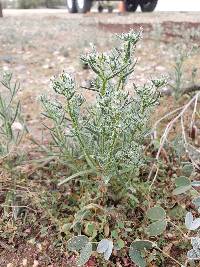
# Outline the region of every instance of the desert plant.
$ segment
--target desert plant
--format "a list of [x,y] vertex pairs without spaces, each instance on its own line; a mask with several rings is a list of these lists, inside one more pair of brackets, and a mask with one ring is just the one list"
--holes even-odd
[[26,129],[21,114],[21,106],[19,101],[16,101],[16,95],[20,88],[20,84],[17,82],[12,82],[12,73],[4,73],[0,81],[1,85],[5,88],[0,94],[0,157],[5,157],[12,152],[21,141],[23,136]]
[[[114,180],[126,187],[129,181],[128,175],[132,174],[133,178],[137,176],[140,167],[142,166],[144,157],[143,150],[143,142],[149,131],[148,125],[152,110],[158,102],[159,96],[158,88],[162,86],[165,82],[164,80],[154,80],[140,87],[134,85],[131,93],[126,91],[125,88],[128,78],[134,71],[136,63],[134,56],[136,45],[140,38],[141,34],[131,31],[128,33],[117,36],[122,42],[122,47],[114,49],[108,53],[98,53],[94,47],[92,53],[82,57],[83,62],[87,63],[94,73],[95,77],[90,87],[84,89],[92,91],[96,93],[96,100],[92,105],[83,110],[86,99],[78,93],[77,86],[74,79],[68,74],[64,72],[60,75],[52,80],[52,85],[53,89],[57,95],[61,95],[64,99],[64,103],[57,100],[54,102],[43,96],[41,99],[47,117],[53,121],[54,127],[50,130],[54,140],[62,155],[65,148],[67,152],[67,158],[70,153],[69,148],[71,147],[68,141],[70,138],[74,144],[78,147],[90,168],[86,172],[96,173],[106,185]],[[80,176],[81,172],[76,174],[59,183],[60,185],[73,178]]]
[[175,58],[174,67],[174,72],[172,75],[172,79],[173,81],[170,85],[173,89],[172,93],[176,101],[177,100],[183,95],[183,94],[192,92],[196,90],[198,90],[199,86],[195,84],[197,72],[197,68],[193,67],[191,71],[191,80],[189,81],[191,85],[190,87],[185,86],[186,81],[185,68],[186,62],[190,57],[196,53],[197,53],[198,49],[196,46],[193,46],[190,50],[186,47],[177,47],[177,50]]
[[[0,85],[2,85],[0,96],[0,158],[2,166],[2,170],[6,172],[11,178],[11,184],[9,185],[9,189],[5,194],[4,209],[3,216],[7,217],[10,211],[11,206],[12,208],[13,219],[16,219],[18,214],[19,209],[14,205],[17,203],[17,199],[21,198],[21,196],[19,197],[16,192],[16,181],[17,177],[16,173],[15,164],[21,160],[20,156],[16,158],[15,157],[18,153],[17,148],[21,141],[27,129],[24,123],[21,112],[21,106],[20,101],[16,99],[20,86],[19,82],[12,82],[12,73],[5,72],[2,76],[0,80]],[[0,182],[7,182],[3,180]]]

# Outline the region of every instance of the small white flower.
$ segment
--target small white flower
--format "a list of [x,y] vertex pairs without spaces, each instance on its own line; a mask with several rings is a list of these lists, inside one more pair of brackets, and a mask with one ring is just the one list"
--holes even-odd
[[18,131],[22,131],[23,129],[23,125],[19,122],[15,122],[13,123],[11,128],[13,129],[11,130]]

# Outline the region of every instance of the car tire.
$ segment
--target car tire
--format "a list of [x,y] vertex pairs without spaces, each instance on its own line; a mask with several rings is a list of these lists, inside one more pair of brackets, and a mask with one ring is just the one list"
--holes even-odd
[[135,12],[137,10],[138,4],[138,0],[124,0],[125,2],[125,7],[126,11],[131,12]]
[[76,0],[67,0],[67,6],[69,13],[77,13],[77,11]]
[[79,13],[85,13],[90,11],[92,4],[92,0],[76,0],[76,4],[77,10]]
[[142,12],[153,12],[155,9],[157,5],[158,0],[141,0],[140,5]]

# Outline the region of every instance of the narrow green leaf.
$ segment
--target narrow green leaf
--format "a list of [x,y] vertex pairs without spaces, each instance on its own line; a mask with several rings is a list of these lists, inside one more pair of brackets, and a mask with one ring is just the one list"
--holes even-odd
[[93,170],[95,169],[91,169],[89,170],[81,171],[68,177],[65,179],[59,182],[58,185],[59,186],[63,185],[63,184],[68,182],[73,179],[78,177],[81,176],[87,175],[95,171]]

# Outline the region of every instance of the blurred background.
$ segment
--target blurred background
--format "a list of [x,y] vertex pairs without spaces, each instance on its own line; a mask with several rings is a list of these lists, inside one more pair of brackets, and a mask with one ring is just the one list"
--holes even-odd
[[[6,8],[37,8],[41,7],[56,8],[64,8],[66,5],[66,0],[2,0],[3,6]],[[200,11],[200,1],[196,0],[189,0],[191,1],[185,0],[159,0],[157,6],[156,11]],[[112,3],[116,5],[114,1]]]

